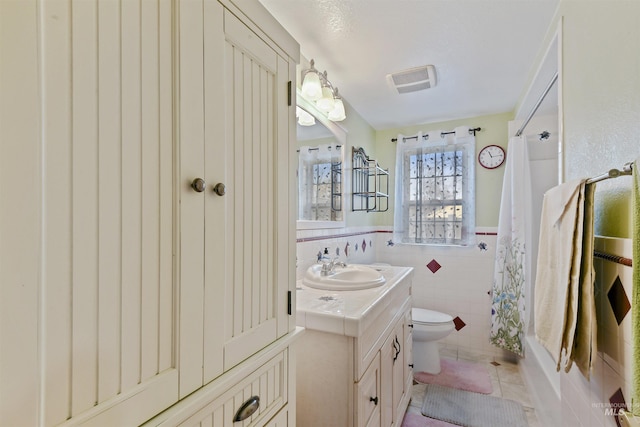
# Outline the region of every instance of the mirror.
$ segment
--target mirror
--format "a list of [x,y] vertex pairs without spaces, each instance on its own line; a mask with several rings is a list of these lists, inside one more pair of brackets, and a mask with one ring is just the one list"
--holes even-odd
[[314,105],[297,94],[297,116],[307,114],[311,115],[306,122],[314,121],[314,124],[304,126],[300,124],[301,120],[297,117],[298,181],[298,214],[297,229],[334,228],[344,227],[345,200],[344,195],[344,188],[345,184],[343,171],[344,157],[346,146],[346,133],[341,127],[330,121]]

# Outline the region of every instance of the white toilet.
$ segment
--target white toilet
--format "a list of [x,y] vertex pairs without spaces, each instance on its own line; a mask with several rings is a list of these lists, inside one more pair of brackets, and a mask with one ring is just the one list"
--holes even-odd
[[415,373],[420,372],[424,372],[432,374],[439,374],[441,369],[438,343],[437,341],[449,335],[453,330],[455,326],[452,317],[447,314],[431,310],[419,308],[412,308],[413,336],[413,369]]

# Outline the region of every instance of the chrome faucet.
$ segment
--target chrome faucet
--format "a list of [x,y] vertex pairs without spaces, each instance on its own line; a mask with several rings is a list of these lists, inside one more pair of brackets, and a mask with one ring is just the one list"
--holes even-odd
[[322,262],[322,267],[320,272],[321,276],[328,276],[334,273],[335,266],[339,266],[344,268],[348,266],[345,262],[339,261],[337,257],[332,259],[331,259],[327,262]]
[[323,276],[328,276],[334,273],[335,266],[339,266],[344,268],[347,267],[347,264],[338,260],[338,257],[332,258],[329,255],[329,249],[324,247],[324,252],[318,252],[318,263],[322,265],[320,274]]

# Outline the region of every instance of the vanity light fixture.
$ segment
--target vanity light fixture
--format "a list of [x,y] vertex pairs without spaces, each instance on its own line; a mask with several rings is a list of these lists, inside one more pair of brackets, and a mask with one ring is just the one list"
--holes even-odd
[[344,104],[341,98],[338,94],[338,89],[333,87],[327,76],[327,72],[320,73],[314,66],[314,59],[310,60],[310,68],[303,70],[301,74],[302,82],[301,93],[307,99],[315,102],[317,107],[328,115],[328,119],[332,121],[343,121],[346,117]]
[[[334,109],[335,105],[334,92],[332,88],[328,83],[324,83],[322,89],[322,97],[316,101],[316,104],[319,109],[324,112],[327,113],[331,112]],[[325,74],[326,77],[326,71]]]
[[311,126],[315,125],[315,118],[310,114],[306,111],[300,108],[301,107],[296,107],[296,116],[298,119],[298,124],[302,126]]
[[332,110],[328,114],[328,119],[332,121],[341,121],[345,119],[346,115],[344,105],[342,99],[338,94],[338,91],[336,87],[334,94],[335,95],[334,102],[334,106]]
[[316,101],[322,97],[322,85],[320,81],[320,73],[315,69],[314,64],[313,58],[310,62],[310,69],[302,71],[302,82],[303,80],[301,91],[304,96],[308,99],[312,101]]

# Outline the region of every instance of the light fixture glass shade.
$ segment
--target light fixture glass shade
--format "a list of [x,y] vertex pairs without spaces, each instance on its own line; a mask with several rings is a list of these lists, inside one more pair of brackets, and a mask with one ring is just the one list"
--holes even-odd
[[298,106],[296,109],[296,114],[298,118],[298,124],[302,126],[311,126],[315,125],[315,118],[310,114],[306,111],[302,109]]
[[325,85],[322,89],[322,97],[315,102],[318,108],[326,113],[332,111],[335,105],[335,102],[332,89]]
[[341,121],[345,119],[346,117],[345,110],[343,102],[340,98],[336,99],[335,100],[335,104],[333,110],[330,111],[328,115],[328,119],[332,121]]
[[322,97],[322,88],[319,76],[316,71],[310,71],[306,73],[304,78],[301,90],[302,95],[306,98],[310,100],[315,101]]

